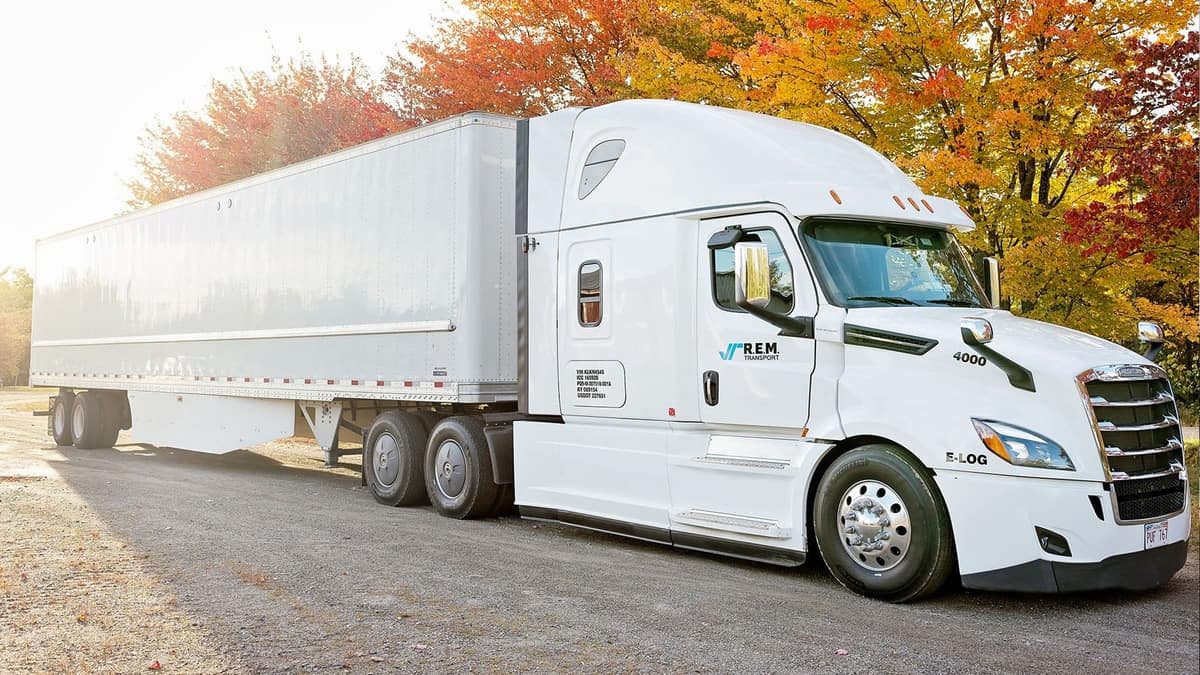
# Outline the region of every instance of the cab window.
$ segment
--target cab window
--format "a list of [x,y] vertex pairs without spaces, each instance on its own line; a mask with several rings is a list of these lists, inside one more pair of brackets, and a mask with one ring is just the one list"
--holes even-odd
[[602,265],[597,261],[587,261],[580,266],[578,274],[578,286],[579,290],[578,303],[578,319],[581,326],[586,327],[595,327],[601,323],[603,315],[602,274]]

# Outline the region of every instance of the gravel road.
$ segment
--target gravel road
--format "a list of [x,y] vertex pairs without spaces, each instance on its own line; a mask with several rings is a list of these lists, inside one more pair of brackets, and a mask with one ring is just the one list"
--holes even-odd
[[0,672],[44,670],[143,672],[157,664],[162,672],[397,671],[811,672],[818,671],[941,671],[1196,672],[1200,661],[1200,590],[1196,550],[1177,577],[1157,592],[1048,597],[950,591],[920,604],[893,607],[845,592],[818,564],[791,571],[678,551],[592,532],[510,518],[462,522],[440,518],[429,508],[396,509],[377,505],[360,485],[352,466],[324,471],[316,446],[289,440],[219,457],[131,445],[93,452],[54,447],[30,409],[44,395],[11,390],[0,393]]

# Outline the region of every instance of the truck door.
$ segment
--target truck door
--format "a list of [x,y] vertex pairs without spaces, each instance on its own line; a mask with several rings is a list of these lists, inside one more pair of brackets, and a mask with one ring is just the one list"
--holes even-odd
[[710,251],[706,245],[712,234],[734,224],[746,230],[744,241],[760,241],[767,244],[772,275],[771,301],[767,309],[797,317],[813,317],[818,309],[815,289],[788,219],[776,211],[702,220],[696,245],[698,260],[697,362],[696,385],[700,397],[700,419],[705,423],[743,427],[768,427],[801,429],[808,420],[810,385],[815,359],[815,341],[810,337],[780,337],[780,329],[739,309],[734,302],[734,257],[732,248]]
[[734,224],[747,231],[744,239],[767,244],[772,275],[770,309],[796,317],[813,317],[817,308],[816,291],[787,217],[773,211],[701,221],[696,242],[696,322],[697,360],[694,380],[701,425],[678,425],[672,437],[668,470],[671,500],[671,534],[676,545],[709,550],[736,550],[747,557],[775,561],[778,551],[804,551],[802,481],[799,462],[804,451],[801,436],[809,414],[810,379],[814,369],[815,345],[813,338],[780,336],[780,329],[739,309],[734,302],[733,249],[710,251],[706,245],[712,234]]

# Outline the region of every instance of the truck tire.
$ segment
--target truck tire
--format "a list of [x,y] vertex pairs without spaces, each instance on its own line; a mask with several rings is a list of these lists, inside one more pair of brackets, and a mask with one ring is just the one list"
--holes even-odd
[[100,439],[100,448],[110,448],[115,446],[118,439],[122,424],[121,417],[114,401],[111,398],[104,401],[104,415],[105,427]]
[[72,431],[72,415],[75,396],[74,391],[60,390],[51,413],[52,417],[51,424],[52,435],[57,445],[61,447],[70,446],[74,444],[74,437]]
[[100,438],[100,447],[105,448],[115,447],[120,431],[131,426],[128,422],[129,415],[128,404],[125,392],[121,391],[100,391],[94,393],[98,394],[102,400],[102,404],[105,426],[103,433]]
[[104,396],[102,392],[86,391],[76,395],[72,409],[71,424],[75,447],[81,449],[96,449],[109,446],[105,442],[110,424],[105,413]]
[[942,587],[956,567],[950,520],[944,503],[929,473],[898,446],[887,444],[871,444],[854,449],[835,459],[821,479],[814,501],[813,522],[816,541],[822,557],[833,575],[843,586],[860,594],[891,602],[908,602],[930,595]]
[[482,419],[470,416],[452,416],[439,422],[429,440],[425,462],[425,480],[430,501],[441,515],[458,519],[475,518],[488,515],[496,505],[500,489],[493,479],[493,471]]
[[376,501],[389,506],[409,506],[421,504],[425,501],[424,458],[427,435],[420,421],[413,415],[396,410],[391,410],[378,415],[371,424],[363,454],[363,471],[366,482]]

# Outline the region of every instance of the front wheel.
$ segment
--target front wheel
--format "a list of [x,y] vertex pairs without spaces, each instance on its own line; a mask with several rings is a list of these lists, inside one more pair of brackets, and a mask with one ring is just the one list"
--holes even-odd
[[892,602],[907,602],[932,594],[942,587],[954,569],[954,556],[950,522],[944,503],[927,471],[899,447],[887,444],[871,444],[854,449],[837,458],[822,477],[814,502],[813,522],[817,543],[822,556],[834,577],[847,588],[864,595]]

